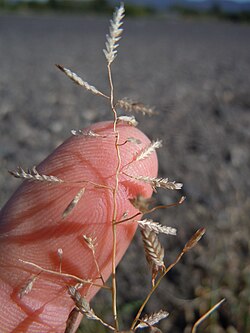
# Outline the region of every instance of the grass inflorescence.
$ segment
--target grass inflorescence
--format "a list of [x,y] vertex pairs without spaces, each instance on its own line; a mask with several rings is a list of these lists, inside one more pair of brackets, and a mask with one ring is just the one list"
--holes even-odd
[[[167,273],[181,260],[182,256],[194,247],[205,233],[205,229],[201,228],[195,232],[176,258],[169,266],[164,263],[164,248],[160,241],[159,234],[176,235],[178,231],[174,228],[165,226],[148,218],[142,219],[142,215],[150,213],[158,209],[181,205],[185,198],[181,197],[177,203],[152,207],[150,199],[139,196],[130,199],[131,204],[140,212],[132,216],[125,215],[119,220],[117,203],[120,184],[120,176],[126,177],[130,181],[150,185],[155,193],[157,189],[172,190],[178,190],[182,189],[182,183],[171,181],[167,178],[159,177],[151,177],[143,174],[131,175],[126,169],[122,169],[121,147],[129,142],[139,146],[141,142],[137,138],[129,137],[124,141],[120,141],[119,123],[125,123],[132,127],[139,124],[131,112],[152,116],[156,113],[153,108],[126,98],[115,101],[114,86],[112,75],[112,65],[117,55],[118,43],[121,39],[123,19],[125,14],[124,6],[122,4],[116,10],[110,23],[110,28],[104,51],[107,64],[107,72],[109,84],[109,93],[104,93],[82,79],[78,75],[62,65],[56,65],[60,70],[75,83],[90,92],[108,101],[113,117],[113,134],[100,134],[93,131],[72,130],[72,135],[90,137],[94,140],[101,138],[106,138],[112,135],[117,159],[114,176],[113,186],[109,187],[102,184],[94,183],[87,179],[71,183],[79,185],[80,189],[61,213],[61,218],[66,219],[84,199],[86,187],[90,186],[111,192],[112,198],[112,218],[110,222],[112,229],[112,267],[111,284],[105,282],[96,253],[96,248],[99,240],[95,236],[83,234],[83,241],[91,253],[98,276],[94,279],[86,278],[63,272],[63,249],[58,249],[57,253],[59,265],[59,270],[49,270],[33,262],[22,260],[20,257],[20,262],[25,266],[29,266],[39,271],[39,273],[31,276],[19,292],[19,297],[22,298],[29,294],[37,280],[41,278],[41,272],[61,277],[67,287],[68,297],[72,299],[74,306],[65,325],[67,333],[73,332],[75,328],[76,317],[80,313],[90,320],[96,321],[110,331],[121,332],[119,322],[117,298],[117,291],[119,287],[116,270],[117,248],[117,225],[127,222],[138,224],[143,241],[146,259],[149,265],[149,273],[151,277],[151,287],[146,296],[132,322],[127,324],[127,332],[134,332],[147,327],[153,332],[157,323],[169,316],[165,308],[151,314],[143,314],[145,307]],[[112,309],[113,323],[108,323],[94,312],[85,296],[81,293],[82,287],[87,285],[102,288],[112,295]],[[10,172],[13,176],[33,182],[46,182],[57,187],[71,182],[52,175],[40,174],[35,167],[25,170],[20,167],[15,171]],[[162,141],[157,139],[147,146],[142,148],[135,154],[132,162],[140,163],[151,156],[158,149],[162,147]],[[195,324],[192,332],[194,332],[201,321],[220,305],[214,307]],[[119,109],[124,110],[128,115],[119,115]],[[65,282],[71,280],[71,285]]]

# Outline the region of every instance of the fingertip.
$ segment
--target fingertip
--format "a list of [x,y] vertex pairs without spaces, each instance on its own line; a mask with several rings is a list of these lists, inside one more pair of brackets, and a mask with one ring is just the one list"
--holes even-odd
[[[114,205],[114,199],[110,190],[115,184],[115,176],[117,171],[118,159],[112,122],[102,122],[88,128],[83,132],[94,131],[98,136],[79,135],[70,137],[36,168],[40,174],[56,176],[65,182],[57,184],[42,182],[24,182],[1,212],[1,227],[0,264],[6,268],[0,272],[0,278],[13,290],[20,289],[20,281],[26,282],[32,274],[37,274],[38,270],[22,264],[17,260],[21,259],[37,264],[44,268],[58,272],[60,261],[57,252],[59,248],[63,249],[62,268],[64,273],[71,274],[82,278],[95,280],[98,276],[98,271],[93,259],[93,254],[83,241],[83,235],[96,237],[98,244],[95,251],[99,267],[105,280],[109,277],[111,270],[112,246],[112,225]],[[117,220],[122,220],[124,215],[131,216],[139,212],[128,199],[140,195],[147,197],[152,195],[152,189],[149,184],[141,183],[127,175],[156,177],[158,164],[155,152],[142,161],[136,161],[136,156],[150,144],[150,140],[138,129],[124,124],[119,124],[119,154],[121,162],[117,195]],[[16,299],[14,303],[17,308],[16,318],[22,318],[22,322],[30,322],[31,332],[36,332],[36,327],[44,333],[48,332],[48,325],[56,328],[57,332],[63,332],[68,315],[74,304],[64,287],[67,280],[55,278],[49,274],[41,278],[48,282],[43,283],[40,277],[31,292],[22,299],[21,304],[30,307],[30,313],[25,312]],[[136,227],[136,223],[128,222],[117,227],[117,263],[121,259],[133,237]],[[77,193],[82,187],[86,188],[82,198],[72,211],[63,219],[65,210]],[[89,300],[96,294],[98,287],[84,288],[84,292]],[[12,322],[12,332],[16,324],[20,326],[21,319]],[[41,325],[34,319],[37,314],[39,318],[44,318]],[[12,300],[3,309],[4,313],[9,310]],[[136,139],[137,143],[126,140],[132,137]],[[37,310],[40,306],[42,312],[38,315]],[[56,309],[60,310],[55,320]]]

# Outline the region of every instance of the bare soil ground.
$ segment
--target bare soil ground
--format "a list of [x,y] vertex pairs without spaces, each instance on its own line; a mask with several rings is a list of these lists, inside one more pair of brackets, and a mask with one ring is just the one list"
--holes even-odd
[[[130,97],[156,107],[159,116],[147,119],[140,117],[140,128],[146,132],[150,138],[162,138],[165,146],[159,153],[160,166],[158,175],[183,182],[184,186],[182,193],[187,199],[183,206],[154,214],[154,220],[178,228],[178,237],[164,237],[162,241],[166,249],[166,262],[171,262],[194,231],[200,227],[206,227],[207,233],[199,245],[182,260],[164,281],[146,310],[150,312],[164,309],[170,312],[170,317],[161,324],[162,332],[189,333],[192,323],[221,298],[225,297],[227,301],[215,315],[202,325],[203,333],[246,333],[250,331],[249,301],[250,297],[249,235],[250,187],[250,26],[218,22],[157,19],[126,19],[124,34],[114,66],[114,75],[117,97]],[[105,62],[102,52],[109,23],[107,17],[53,16],[1,16],[0,18],[0,109],[0,207],[4,204],[19,182],[8,175],[7,170],[18,166],[29,167],[37,164],[43,159],[70,134],[70,130],[82,128],[94,122],[113,118],[104,101],[83,91],[64,77],[55,67],[56,62],[74,70],[86,80],[104,91],[108,89]],[[125,325],[145,295],[150,279],[139,236],[138,234],[118,269],[121,280],[119,297],[125,314],[123,320]],[[179,198],[175,193],[161,192],[156,196],[160,203],[169,203]],[[100,311],[105,312],[109,302],[101,292],[95,302]]]

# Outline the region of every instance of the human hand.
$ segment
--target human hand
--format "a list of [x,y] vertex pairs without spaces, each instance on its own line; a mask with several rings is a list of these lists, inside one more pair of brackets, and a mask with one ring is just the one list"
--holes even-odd
[[[89,181],[108,187],[113,187],[117,165],[117,161],[112,122],[104,122],[93,125],[89,128],[99,134],[108,137],[87,137],[80,135],[69,138],[37,167],[40,174],[51,175],[55,176],[67,182],[53,185],[46,182],[35,182],[25,181],[17,190],[0,212],[0,333],[36,333],[64,333],[68,316],[75,305],[67,292],[67,285],[74,285],[76,280],[53,274],[42,272],[38,269],[21,261],[27,261],[56,272],[60,272],[60,260],[58,254],[58,249],[63,249],[62,264],[62,273],[66,273],[85,279],[91,279],[97,284],[102,284],[98,275],[98,271],[93,259],[93,254],[84,241],[83,235],[96,238],[97,242],[96,251],[96,258],[103,278],[105,282],[111,273],[112,257],[112,213],[114,208],[113,197],[110,189],[97,187],[89,183],[75,183],[81,181]],[[157,175],[158,162],[155,153],[151,154],[146,160],[130,162],[134,159],[135,154],[147,146],[149,141],[142,132],[131,126],[119,124],[120,143],[125,142],[128,137],[135,137],[141,141],[140,145],[128,142],[120,147],[122,165],[129,175],[145,175],[153,177]],[[146,197],[151,197],[152,189],[148,184],[140,183],[127,177],[122,172],[119,178],[119,189],[117,195],[117,221],[122,219],[125,213],[131,217],[139,211],[127,200],[140,194]],[[131,221],[117,225],[117,264],[121,259],[133,237],[137,224]],[[61,217],[66,208],[82,187],[85,187],[85,192],[75,208],[65,218]],[[89,302],[100,288],[89,284],[79,290]],[[29,279],[38,274],[32,290],[20,298],[20,293]],[[75,331],[79,323],[79,319],[75,325]]]

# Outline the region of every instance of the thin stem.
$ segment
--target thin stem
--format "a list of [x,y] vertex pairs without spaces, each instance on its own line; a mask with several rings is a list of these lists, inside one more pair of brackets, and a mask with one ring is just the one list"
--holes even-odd
[[41,272],[47,273],[53,275],[62,277],[67,278],[71,278],[75,280],[80,283],[86,284],[90,284],[97,287],[105,289],[110,289],[108,286],[95,283],[94,284],[92,280],[84,280],[74,275],[66,273],[59,272],[47,269],[44,268],[34,263],[20,259],[18,260],[23,263],[24,263],[41,270]]
[[138,216],[144,214],[141,212],[139,212],[137,213],[132,216],[122,220],[115,222],[116,225],[129,221],[133,220],[134,218]]
[[98,319],[97,320],[104,326],[109,328],[110,330],[115,331],[117,330],[112,326],[102,320],[102,319],[98,317]]
[[200,318],[197,320],[192,329],[191,333],[196,333],[198,326],[211,314],[225,301],[225,298],[223,299],[216,304]]
[[131,330],[133,330],[138,322],[142,312],[146,305],[149,300],[155,291],[158,287],[165,275],[178,263],[184,254],[184,252],[182,251],[175,260],[175,261],[166,268],[165,269],[162,274],[158,279],[157,281],[151,289],[144,301],[139,310],[131,326]]
[[112,228],[113,243],[112,258],[112,303],[113,313],[116,330],[118,333],[119,329],[119,326],[117,312],[117,297],[116,274],[116,253],[117,247],[116,249],[117,237],[116,223],[117,217],[117,196],[119,185],[119,177],[121,165],[121,159],[119,147],[119,133],[117,130],[117,123],[118,119],[114,104],[114,89],[111,70],[111,64],[108,64],[108,75],[110,87],[110,103],[111,109],[114,115],[113,131],[115,134],[115,147],[118,161],[115,176],[115,186],[113,190],[113,205]]
[[181,197],[181,199],[177,202],[171,204],[165,205],[160,205],[152,208],[144,212],[141,212],[141,211],[137,213],[132,216],[129,217],[116,222],[115,224],[117,225],[125,222],[133,220],[136,217],[140,215],[143,215],[151,213],[158,209],[165,209],[177,206],[183,203],[185,199],[185,197]]
[[96,267],[98,271],[98,273],[103,284],[104,286],[105,284],[105,282],[100,270],[98,263],[95,256],[94,255],[94,260]]

